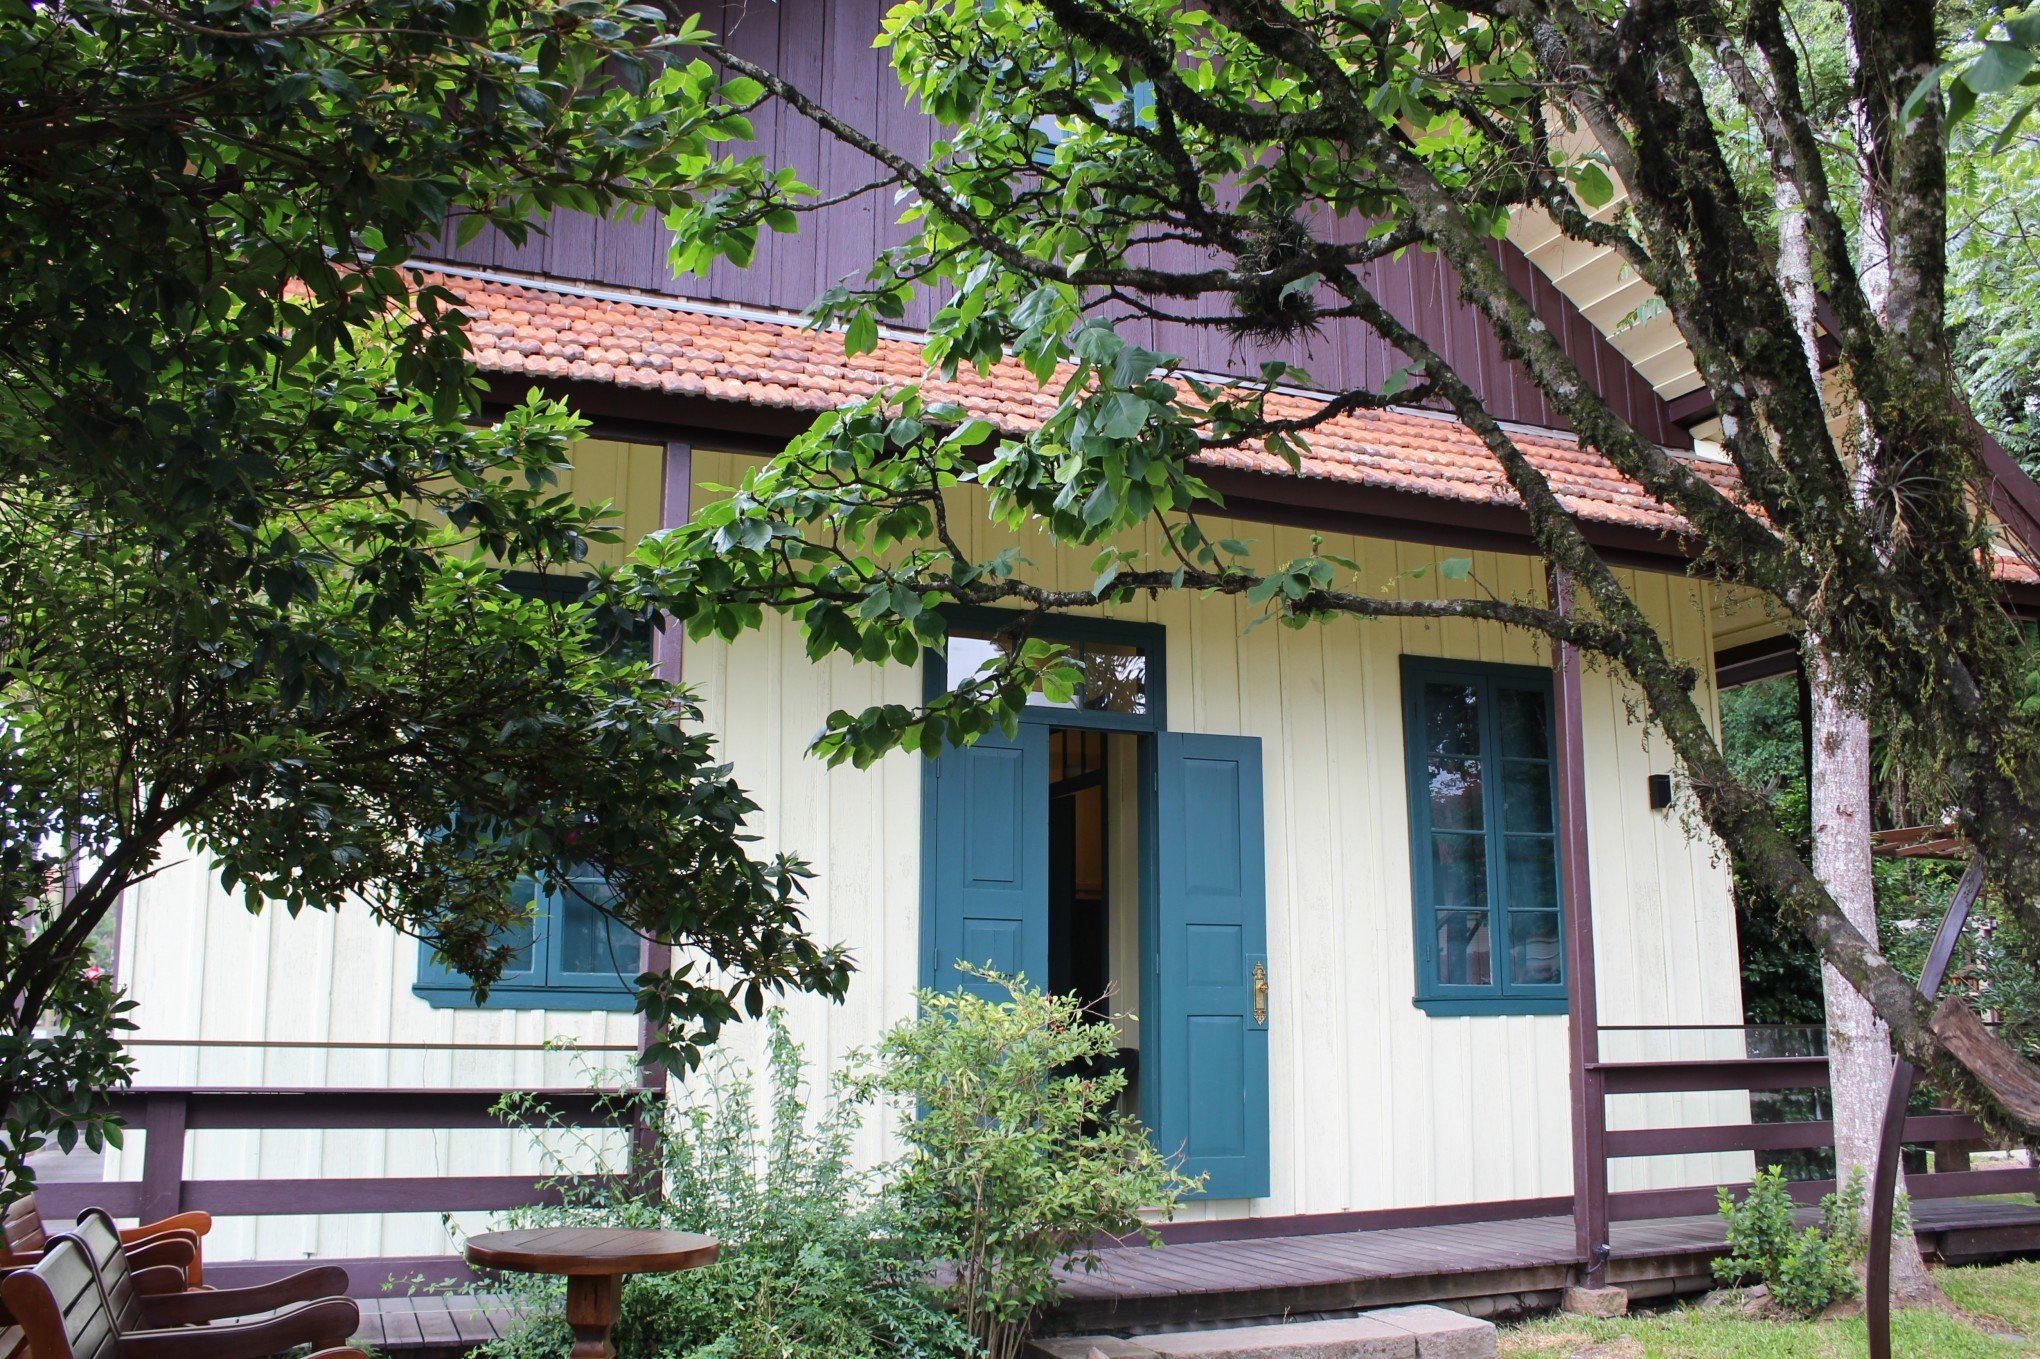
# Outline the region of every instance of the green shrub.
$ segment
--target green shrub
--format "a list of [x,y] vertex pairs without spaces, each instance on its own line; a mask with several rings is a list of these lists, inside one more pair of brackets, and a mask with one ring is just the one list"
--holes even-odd
[[[628,1176],[608,1176],[591,1185],[568,1174],[588,1142],[535,1100],[506,1101],[506,1113],[536,1134],[568,1198],[564,1206],[519,1210],[503,1225],[620,1225],[706,1233],[724,1245],[716,1265],[686,1273],[627,1277],[614,1341],[621,1359],[938,1359],[970,1352],[969,1338],[924,1286],[922,1267],[902,1249],[903,1232],[869,1176],[853,1168],[851,1145],[863,1112],[855,1099],[839,1098],[811,1117],[800,1051],[776,1011],[771,1016],[763,1111],[753,1073],[732,1058],[702,1072],[698,1099],[675,1109],[640,1095],[625,1098],[624,1116],[651,1111],[665,1193],[655,1198],[642,1195]],[[563,1320],[563,1286],[555,1281],[511,1274],[480,1291],[509,1291],[526,1317],[515,1330],[481,1350],[492,1359],[558,1359],[573,1343]]]
[[1114,1026],[1088,1020],[1082,1003],[988,973],[976,974],[1006,990],[1010,999],[996,1003],[968,993],[922,993],[919,1016],[894,1028],[880,1042],[858,1088],[897,1101],[907,1118],[902,1135],[909,1148],[891,1188],[901,1220],[913,1222],[924,1258],[944,1262],[942,1276],[957,1314],[991,1359],[1012,1359],[1039,1313],[1059,1297],[1058,1269],[1097,1267],[1094,1238],[1147,1233],[1141,1209],[1168,1215],[1181,1195],[1198,1188],[1161,1157],[1138,1121],[1114,1112],[1126,1077],[1099,1064],[1117,1052]]
[[1867,1241],[1860,1225],[1867,1193],[1863,1171],[1858,1167],[1841,1193],[1830,1193],[1821,1200],[1821,1223],[1799,1229],[1794,1218],[1795,1206],[1778,1165],[1759,1171],[1747,1196],[1737,1204],[1726,1187],[1718,1192],[1718,1208],[1727,1225],[1728,1254],[1713,1261],[1714,1274],[1725,1283],[1761,1280],[1780,1309],[1802,1316],[1813,1316],[1837,1301],[1855,1296],[1862,1289],[1854,1268],[1866,1255]]

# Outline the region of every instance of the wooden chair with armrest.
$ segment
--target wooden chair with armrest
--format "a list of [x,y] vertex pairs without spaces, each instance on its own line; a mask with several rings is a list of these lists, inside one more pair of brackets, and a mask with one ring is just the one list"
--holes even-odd
[[[202,1237],[211,1230],[212,1220],[208,1213],[192,1211],[136,1227],[118,1230],[121,1241],[129,1247],[129,1263],[136,1269],[165,1265],[180,1265],[185,1275],[182,1287],[196,1288],[203,1284]],[[50,1234],[40,1212],[33,1192],[10,1200],[0,1212],[0,1236],[4,1236],[4,1248],[0,1248],[0,1272],[32,1266],[39,1260]]]
[[240,1288],[184,1290],[181,1273],[174,1265],[142,1266],[136,1257],[136,1249],[123,1244],[112,1218],[103,1209],[88,1209],[81,1215],[76,1230],[60,1239],[74,1239],[82,1246],[112,1306],[124,1322],[147,1328],[219,1322],[288,1306],[334,1300],[356,1306],[344,1297],[348,1280],[344,1269],[336,1265],[313,1266],[266,1284]]
[[[50,1237],[37,1265],[0,1278],[0,1299],[20,1324],[33,1359],[266,1359],[307,1343],[318,1349],[312,1359],[360,1359],[359,1353],[340,1344],[358,1328],[359,1308],[348,1298],[330,1298],[288,1306],[262,1318],[197,1326],[175,1325],[155,1329],[141,1316],[142,1295],[129,1290],[125,1307],[117,1306],[97,1274],[83,1242],[71,1236]],[[185,1300],[215,1298],[219,1293],[198,1291],[174,1295]]]

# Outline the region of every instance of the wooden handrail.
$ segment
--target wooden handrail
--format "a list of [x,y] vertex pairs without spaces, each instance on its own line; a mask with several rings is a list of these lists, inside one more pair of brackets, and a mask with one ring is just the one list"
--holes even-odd
[[1729,1090],[1770,1090],[1825,1087],[1829,1082],[1827,1057],[1766,1057],[1718,1058],[1638,1062],[1603,1062],[1592,1065],[1602,1075],[1607,1094],[1680,1093]]
[[[220,1086],[216,1087],[138,1087],[108,1097],[103,1103],[130,1123],[146,1123],[150,1108],[181,1099],[186,1107],[184,1126],[189,1129],[460,1129],[504,1126],[492,1108],[511,1091],[502,1088],[422,1089]],[[595,1117],[603,1100],[616,1098],[622,1090],[542,1089],[528,1092],[562,1114],[590,1119],[586,1126],[607,1126],[612,1120]]]
[[[1772,1151],[1832,1147],[1834,1134],[1833,1123],[1829,1120],[1774,1122],[1620,1130],[1611,1130],[1607,1135],[1609,1157],[1638,1157],[1742,1151]],[[1939,1113],[1909,1117],[1906,1127],[1907,1143],[1934,1143],[1968,1141],[1988,1136],[1984,1128],[1965,1115]]]
[[[562,1200],[562,1181],[525,1175],[186,1180],[183,1174],[189,1133],[209,1129],[446,1129],[508,1127],[492,1110],[510,1089],[416,1089],[301,1087],[263,1089],[224,1087],[138,1087],[107,1096],[105,1106],[145,1132],[142,1179],[133,1181],[54,1183],[37,1187],[48,1213],[68,1218],[85,1207],[101,1205],[117,1216],[164,1217],[191,1208],[224,1216],[336,1213],[493,1211]],[[623,1091],[582,1089],[528,1091],[572,1127],[630,1127],[628,1112],[610,1102]]]

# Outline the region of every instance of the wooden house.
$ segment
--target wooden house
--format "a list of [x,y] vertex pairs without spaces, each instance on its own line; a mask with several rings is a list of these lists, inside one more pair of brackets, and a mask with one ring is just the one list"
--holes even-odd
[[[792,626],[775,622],[731,645],[659,642],[661,663],[701,695],[709,725],[759,804],[765,846],[799,851],[817,870],[810,901],[814,933],[850,945],[860,968],[846,1000],[790,1005],[795,1030],[823,1070],[911,1013],[916,987],[952,984],[956,959],[993,963],[1098,998],[1118,1013],[1139,1109],[1162,1146],[1210,1175],[1184,1216],[1209,1238],[1560,1216],[1577,1210],[1581,1256],[1606,1245],[1611,1190],[1616,1220],[1706,1211],[1713,1184],[1748,1179],[1750,1139],[1669,1138],[1620,1146],[1624,1130],[1717,1128],[1749,1119],[1747,1085],[1611,1079],[1633,1064],[1746,1061],[1730,876],[1718,848],[1682,809],[1673,757],[1621,679],[1501,627],[1469,622],[1357,622],[1246,634],[1249,611],[1233,599],[1172,596],[1070,620],[1089,678],[1077,701],[1035,707],[1015,737],[930,759],[899,753],[864,771],[818,763],[805,748],[830,710],[911,701],[969,670],[996,644],[997,617],[962,619],[949,654],[917,666],[810,664]],[[846,360],[839,336],[803,328],[798,313],[821,289],[863,268],[892,230],[886,204],[853,198],[794,236],[765,241],[751,268],[675,279],[663,227],[563,216],[522,246],[485,236],[433,249],[432,268],[474,315],[475,361],[503,398],[533,387],[571,399],[595,423],[576,454],[571,489],[616,505],[627,539],[682,521],[815,414],[923,373],[911,315],[875,351]],[[582,909],[537,899],[528,965],[480,1007],[414,943],[362,913],[251,916],[193,855],[143,884],[127,904],[119,977],[141,1005],[141,1086],[159,1090],[453,1091],[571,1084],[570,1062],[538,1045],[566,1036],[627,1062],[637,1029],[625,980],[639,953]],[[221,1227],[220,1254],[418,1263],[447,1250],[439,1210],[476,1211],[535,1167],[509,1133],[433,1122],[215,1116],[198,1096],[152,1104],[155,1188],[134,1191],[250,1215]],[[1298,556],[1312,534],[1393,590],[1541,595],[1545,572],[1500,470],[1469,430],[1433,409],[1393,409],[1334,420],[1313,438],[1299,473],[1264,455],[1214,456],[1207,471],[1226,499],[1224,533]],[[1711,705],[1719,673],[1743,678],[1791,664],[1792,642],[1758,605],[1691,571],[1679,520],[1574,440],[1429,254],[1374,265],[1376,283],[1401,315],[1475,380],[1701,678]],[[1626,421],[1682,456],[1706,460],[1706,394],[1669,321],[1612,258],[1583,250],[1529,217],[1493,249]],[[933,128],[903,103],[872,43],[878,1],[729,4],[721,22],[740,48],[901,147],[926,146]],[[1403,363],[1356,327],[1285,352],[1331,383],[1378,383]],[[758,137],[833,193],[867,178],[809,125],[760,110]],[[944,393],[996,421],[1024,424],[1044,399],[1018,369],[964,377]],[[1188,327],[1138,326],[1134,338],[1206,372],[1248,371],[1263,356]],[[1023,532],[1016,544],[1045,570],[1088,583],[1086,563]],[[109,1178],[150,1183],[146,1146],[116,1156]],[[326,1195],[304,1187],[345,1178],[379,1187]],[[980,515],[968,530],[987,548],[1002,542]],[[889,1145],[882,1121],[866,1131],[875,1160]],[[1471,558],[1469,579],[1448,578],[1439,563]]]

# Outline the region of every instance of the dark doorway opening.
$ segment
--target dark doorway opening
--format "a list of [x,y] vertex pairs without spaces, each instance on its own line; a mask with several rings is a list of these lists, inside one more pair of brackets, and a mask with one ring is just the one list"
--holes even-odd
[[1108,741],[1106,733],[1094,730],[1056,729],[1051,732],[1049,758],[1048,896],[1049,990],[1078,997],[1098,1020],[1108,1019],[1111,1008],[1111,836],[1108,805]]

